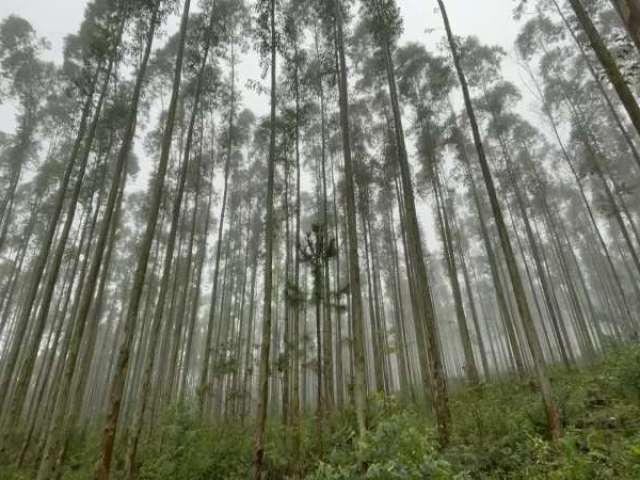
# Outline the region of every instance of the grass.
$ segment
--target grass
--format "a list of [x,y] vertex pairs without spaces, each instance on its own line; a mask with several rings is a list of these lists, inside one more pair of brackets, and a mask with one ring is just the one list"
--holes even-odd
[[[282,426],[276,419],[270,424],[267,446],[267,479],[304,478],[308,480],[480,479],[575,480],[640,480],[640,350],[637,346],[609,351],[606,359],[580,370],[551,369],[554,391],[562,412],[564,434],[560,442],[547,441],[541,400],[532,383],[526,379],[503,379],[472,388],[461,389],[451,395],[452,437],[450,446],[441,451],[437,449],[433,422],[426,407],[402,404],[399,399],[376,397],[369,402],[370,432],[362,439],[356,439],[354,413],[348,410],[333,415],[325,421],[322,452],[317,448],[314,418],[310,415],[301,418],[298,430]],[[141,447],[139,480],[230,480],[247,478],[251,460],[252,425],[238,422],[202,426],[190,409],[176,409],[159,420],[151,437]],[[75,438],[64,480],[80,480],[90,478],[97,451],[98,433]],[[20,469],[0,466],[0,479],[25,480],[33,478],[33,466]],[[118,449],[114,478],[120,478],[123,451]]]

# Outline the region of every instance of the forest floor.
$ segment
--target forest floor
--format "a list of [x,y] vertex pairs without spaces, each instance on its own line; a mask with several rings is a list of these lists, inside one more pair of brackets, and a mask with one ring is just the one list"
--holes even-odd
[[[370,403],[371,432],[358,442],[354,432],[355,420],[351,412],[336,414],[324,421],[322,448],[318,446],[314,419],[311,413],[302,420],[298,431],[274,421],[270,426],[267,450],[267,479],[303,478],[308,480],[393,479],[617,479],[640,480],[640,348],[636,346],[608,351],[606,359],[576,370],[553,368],[552,379],[564,422],[564,436],[555,444],[546,440],[542,405],[531,381],[511,378],[457,391],[451,394],[452,436],[451,445],[441,452],[437,449],[433,422],[425,408],[404,404],[398,399],[372,399]],[[176,409],[156,424],[150,440],[144,445],[141,453],[138,480],[230,480],[247,478],[251,460],[252,428],[250,420],[243,427],[239,421],[203,428],[188,409]],[[64,480],[90,479],[98,442],[97,429],[95,434],[75,439]],[[19,471],[0,465],[0,479],[23,480],[34,478],[34,471],[28,467]],[[124,463],[119,455],[114,464],[117,479]]]

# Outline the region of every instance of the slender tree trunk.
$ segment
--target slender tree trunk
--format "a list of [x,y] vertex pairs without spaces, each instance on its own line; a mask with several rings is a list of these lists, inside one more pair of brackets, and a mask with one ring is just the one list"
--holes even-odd
[[640,52],[640,0],[611,0],[611,2],[618,13],[638,51]]
[[415,313],[417,317],[415,323],[424,329],[429,349],[428,354],[429,369],[431,376],[431,392],[441,446],[446,446],[449,441],[449,428],[450,416],[446,381],[442,365],[442,356],[434,307],[432,302],[429,279],[425,263],[425,258],[415,205],[413,186],[405,143],[404,133],[395,77],[395,72],[390,48],[389,39],[385,39],[383,50],[385,61],[389,91],[393,113],[396,147],[398,151],[398,158],[403,196],[408,243],[411,260],[414,266],[418,293],[416,297],[417,309]]
[[551,384],[546,372],[541,344],[537,335],[515,258],[513,250],[497,195],[494,183],[485,153],[468,86],[461,64],[455,39],[453,35],[443,1],[438,0],[455,66],[463,92],[465,107],[469,118],[483,176],[488,193],[511,280],[518,307],[533,360],[545,408],[549,433],[552,439],[558,439],[561,434],[561,423],[559,411],[554,398]]
[[234,117],[235,99],[235,62],[234,51],[232,47],[231,72],[231,101],[228,128],[229,129],[227,141],[224,170],[224,179],[223,194],[218,229],[215,259],[215,265],[208,322],[206,328],[204,353],[198,386],[198,401],[199,415],[203,415],[206,401],[210,394],[209,387],[210,389],[209,371],[213,346],[212,342],[215,325],[214,324],[216,311],[220,270],[220,264],[222,249],[222,241],[228,197],[228,192],[232,150],[233,146],[232,134]]
[[[99,68],[96,72],[85,102],[83,108],[76,138],[54,201],[54,208],[49,219],[45,235],[33,268],[27,288],[22,309],[16,323],[16,328],[7,354],[4,359],[0,387],[0,407],[4,406],[14,377],[19,354],[25,342],[25,337],[32,311],[36,305],[36,300],[49,258],[50,250],[52,246],[64,205],[64,201],[72,174],[83,145],[87,125],[92,108],[94,94],[101,69]],[[8,413],[6,409],[2,410]]]
[[351,320],[354,366],[353,390],[358,430],[359,434],[363,435],[367,428],[366,417],[367,404],[366,389],[363,309],[362,302],[358,248],[355,193],[351,145],[351,132],[349,110],[348,76],[343,33],[343,19],[342,0],[334,0],[336,44],[339,65],[338,80],[340,120],[342,131],[342,143],[345,173],[347,234],[349,250],[349,285],[351,301]]
[[[110,384],[109,391],[110,400],[101,444],[100,457],[94,479],[99,480],[109,480],[116,431],[121,410],[121,403],[127,374],[133,336],[152,243],[155,235],[173,135],[181,79],[184,48],[190,0],[185,0],[180,30],[180,42],[177,55],[172,94],[163,134],[159,165],[154,184],[152,188],[146,228],[139,252],[139,256],[128,301],[128,307],[123,329],[123,341],[118,351],[115,374]],[[135,90],[134,102],[137,102],[141,92],[142,82],[158,19],[157,17],[161,1],[157,0],[153,7],[152,16],[147,39],[147,45],[139,78],[140,87]],[[131,120],[135,124],[135,115]]]
[[591,19],[589,14],[583,5],[581,0],[568,0],[580,24],[585,32],[596,55],[607,75],[613,87],[616,91],[636,130],[640,135],[640,108],[629,86],[625,80],[613,56],[607,47]]
[[470,331],[465,313],[455,260],[455,255],[449,219],[444,204],[439,173],[434,166],[432,174],[432,181],[436,202],[437,216],[442,238],[444,255],[453,295],[458,325],[462,342],[465,361],[464,370],[469,382],[473,385],[477,385],[480,380],[472,346]]
[[261,349],[259,367],[258,394],[257,421],[251,479],[256,480],[261,480],[264,457],[266,424],[268,407],[270,370],[269,365],[271,341],[273,274],[272,266],[274,246],[274,184],[275,180],[276,116],[277,101],[276,64],[277,53],[275,24],[276,6],[276,0],[270,0],[269,12],[270,20],[270,39],[271,59],[270,63],[271,75],[271,89],[270,136],[266,200],[265,243],[264,288]]

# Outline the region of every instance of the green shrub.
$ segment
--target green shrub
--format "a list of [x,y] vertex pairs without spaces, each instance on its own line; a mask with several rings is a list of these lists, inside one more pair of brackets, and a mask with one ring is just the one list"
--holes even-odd
[[188,480],[225,480],[244,479],[249,468],[251,457],[251,436],[249,431],[240,426],[228,424],[217,426],[203,426],[192,411],[182,409],[174,411],[173,415],[162,425],[162,429],[152,443],[142,446],[140,455],[139,480],[150,480],[181,479]]
[[[310,480],[573,480],[640,480],[640,347],[626,347],[608,352],[606,360],[582,369],[550,368],[551,376],[564,424],[564,436],[554,444],[546,438],[545,417],[539,394],[533,384],[526,380],[507,378],[480,386],[451,391],[451,443],[445,450],[437,450],[433,419],[425,406],[400,404],[394,397],[375,396],[368,406],[369,432],[358,438],[354,412],[350,409],[326,414],[323,420],[322,450],[317,448],[316,419],[312,413],[303,414],[296,426],[285,425],[276,417],[269,419],[266,442],[265,480],[283,480],[303,478]],[[145,431],[139,452],[138,480],[231,480],[247,478],[252,458],[253,421],[203,424],[193,407],[184,406],[172,408],[165,417],[156,421],[150,435]],[[73,436],[63,480],[83,480],[90,477],[97,456],[101,430],[97,428]],[[37,465],[28,465],[20,471],[10,466],[10,461],[0,462],[0,479],[25,480],[33,478]],[[115,452],[113,480],[123,479],[124,442],[120,442]]]
[[[453,467],[444,459],[438,456],[435,449],[436,441],[434,433],[424,418],[414,412],[406,411],[399,413],[375,415],[373,428],[346,453],[343,448],[338,455],[336,451],[330,456],[329,463],[320,463],[315,471],[307,476],[307,480],[328,480],[356,479],[377,480],[444,479],[464,478],[456,474]],[[394,410],[395,406],[389,406],[386,411]]]
[[635,346],[629,348],[616,351],[611,355],[608,362],[611,366],[608,378],[610,387],[627,396],[637,401],[640,400],[640,348]]

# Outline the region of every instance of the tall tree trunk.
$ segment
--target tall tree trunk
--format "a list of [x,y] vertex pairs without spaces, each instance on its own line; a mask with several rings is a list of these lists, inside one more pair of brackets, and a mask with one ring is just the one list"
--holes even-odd
[[640,0],[611,0],[615,9],[617,11],[638,51],[640,52]]
[[470,123],[484,180],[487,189],[503,252],[505,257],[518,307],[533,360],[545,408],[549,433],[554,440],[561,436],[561,423],[559,411],[553,395],[552,387],[546,371],[542,349],[528,304],[513,250],[497,195],[493,179],[485,153],[468,86],[464,72],[462,68],[457,45],[451,29],[447,13],[443,1],[438,0],[457,74],[462,88],[465,106]]
[[274,213],[274,201],[276,130],[277,88],[276,77],[276,64],[277,52],[275,23],[276,7],[276,0],[270,0],[269,11],[271,60],[270,58],[271,82],[270,100],[271,104],[270,119],[270,135],[266,199],[265,238],[265,251],[262,331],[258,386],[257,426],[256,430],[251,478],[255,480],[261,480],[264,457],[266,424],[268,407],[270,370],[269,365],[271,341],[273,274],[273,261],[275,220]]
[[[180,29],[180,41],[177,54],[172,93],[163,134],[159,165],[151,193],[150,206],[147,216],[147,223],[139,251],[139,255],[128,302],[128,306],[123,329],[123,341],[118,351],[115,374],[110,384],[109,391],[110,400],[100,450],[100,457],[94,479],[99,480],[108,480],[110,476],[111,463],[116,432],[121,409],[121,403],[127,374],[132,341],[151,248],[155,234],[171,147],[181,80],[184,49],[190,4],[190,0],[185,0]],[[144,75],[151,45],[157,24],[157,17],[161,1],[155,1],[147,39],[147,46],[140,74]],[[141,86],[135,90],[134,102],[138,102]]]
[[[371,328],[371,339],[373,355],[373,362],[372,367],[376,391],[384,393],[384,374],[382,346],[380,342],[379,329],[379,321],[377,309],[374,304],[374,299],[372,273],[370,258],[369,238],[369,233],[367,228],[366,219],[370,214],[366,206],[361,209],[360,216],[362,226],[365,260],[365,265],[367,281],[367,297],[369,308],[369,324]],[[365,195],[368,197],[368,191]]]
[[366,389],[363,313],[358,247],[355,194],[351,145],[351,132],[349,110],[348,76],[344,41],[342,0],[334,0],[336,45],[339,69],[338,76],[340,122],[342,133],[342,144],[345,172],[347,232],[349,251],[349,281],[354,368],[353,390],[357,423],[359,435],[363,435],[366,430],[366,412],[367,408]]
[[[586,65],[610,113],[613,120],[628,146],[637,165],[640,166],[640,154],[635,144],[621,119],[620,115],[603,84],[603,80],[594,67],[591,59],[587,54],[582,44],[578,39],[573,29],[566,16],[562,10],[557,0],[552,1],[566,28],[580,52],[580,54]],[[534,79],[535,87],[544,98],[538,86],[538,82]],[[612,0],[615,1],[626,1],[624,0]],[[636,2],[639,0],[629,0]]]
[[[93,115],[93,119],[89,128],[80,160],[75,186],[68,201],[68,209],[63,227],[58,239],[58,245],[54,252],[43,289],[41,303],[32,326],[32,335],[30,341],[27,345],[26,356],[22,366],[11,405],[8,410],[9,418],[17,418],[18,413],[24,402],[42,337],[48,316],[53,295],[58,278],[59,269],[62,262],[70,230],[74,221],[83,183],[97,130],[102,107],[106,98],[111,75],[115,60],[115,52],[113,52],[109,65],[104,72],[104,80],[101,86],[99,99]],[[120,32],[124,30],[124,21],[121,22]],[[117,44],[121,43],[119,33]]]
[[211,302],[206,330],[205,340],[204,353],[198,386],[198,405],[200,417],[204,414],[204,408],[206,401],[210,395],[210,388],[209,371],[213,346],[212,342],[214,331],[217,325],[214,325],[216,312],[220,271],[220,263],[222,251],[222,241],[228,197],[228,192],[232,150],[233,146],[232,133],[234,123],[235,93],[235,51],[232,45],[231,66],[231,101],[228,125],[229,130],[228,135],[225,156],[223,194],[218,229],[215,259],[214,276],[212,284]]
[[580,24],[585,32],[594,51],[613,87],[616,91],[636,130],[640,135],[640,108],[629,86],[625,80],[613,56],[607,47],[595,26],[589,14],[583,5],[581,0],[568,0]]
[[473,385],[477,385],[480,380],[472,346],[471,336],[464,308],[455,259],[454,242],[452,235],[448,216],[444,202],[440,179],[438,170],[434,165],[432,173],[432,180],[436,203],[437,216],[442,238],[444,255],[453,295],[458,325],[462,342],[465,361],[464,370],[469,382]]
[[[102,68],[98,68],[95,74],[84,104],[75,141],[55,197],[53,211],[49,217],[45,235],[34,264],[25,296],[22,309],[16,323],[16,328],[7,354],[4,359],[4,366],[0,383],[0,407],[5,405],[12,381],[16,372],[18,357],[25,343],[25,337],[32,311],[36,305],[36,298],[40,289],[40,283],[44,277],[44,272],[48,262],[50,250],[52,246],[64,205],[64,201],[72,174],[83,145],[86,130],[93,104],[93,97]],[[6,413],[6,409],[1,409]]]
[[416,211],[413,184],[406,148],[394,68],[389,38],[385,38],[383,48],[389,91],[393,113],[395,136],[404,205],[407,235],[410,257],[415,269],[416,283],[418,290],[416,297],[417,308],[415,323],[424,329],[429,349],[428,354],[429,369],[431,376],[431,392],[441,446],[446,446],[449,441],[449,430],[450,414],[448,404],[448,396],[445,376],[442,365],[442,358],[434,307],[432,302],[429,279],[426,267],[420,230]]

